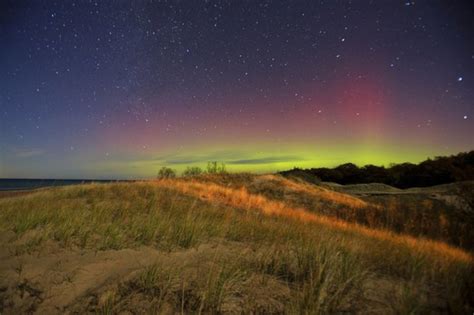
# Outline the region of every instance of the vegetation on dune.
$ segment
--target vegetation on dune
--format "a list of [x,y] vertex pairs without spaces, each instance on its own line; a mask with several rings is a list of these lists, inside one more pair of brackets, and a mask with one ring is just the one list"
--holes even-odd
[[203,172],[201,168],[199,167],[187,167],[183,173],[183,176],[186,177],[193,177],[201,175]]
[[353,163],[347,163],[334,168],[313,168],[305,170],[296,168],[292,170],[281,172],[283,176],[292,176],[301,178],[311,182],[322,180],[328,182],[333,182],[341,184],[374,183],[382,183],[401,188],[418,187],[424,187],[460,181],[474,180],[474,151],[446,157],[437,157],[434,159],[429,159],[418,164],[407,163],[391,165],[390,167],[386,168],[382,166],[366,165],[360,168]]
[[[219,163],[216,161],[209,161],[205,173],[200,167],[194,166],[189,166],[183,171],[182,176],[185,177],[195,177],[204,174],[213,174],[211,175],[221,174],[219,175],[227,174],[225,163]],[[168,179],[177,177],[177,173],[175,169],[170,168],[166,166],[160,168],[156,179]]]
[[[149,246],[163,253],[162,258],[144,267],[132,277],[121,282],[106,298],[89,300],[76,306],[78,310],[111,313],[127,309],[131,301],[142,300],[148,311],[173,312],[244,312],[324,314],[338,312],[362,312],[373,311],[399,313],[442,311],[457,313],[468,311],[472,306],[468,293],[473,284],[472,255],[443,243],[371,229],[318,214],[281,199],[271,199],[265,194],[254,193],[259,185],[268,191],[274,184],[273,178],[262,176],[248,188],[238,185],[238,181],[247,182],[250,175],[207,175],[185,179],[164,179],[153,182],[94,184],[46,189],[28,195],[0,199],[0,230],[14,232],[16,240],[12,242],[16,255],[39,250],[49,242],[59,243],[64,248],[105,251]],[[345,207],[351,205],[365,207],[361,200],[338,193],[324,192],[319,197],[328,205],[340,203]],[[183,255],[189,251],[194,254],[195,260],[172,259],[173,255]],[[284,183],[291,189],[303,189],[295,183]]]
[[159,171],[157,177],[159,179],[164,179],[175,178],[176,176],[176,172],[175,170],[168,167],[163,166]]
[[[198,181],[214,183],[223,186],[239,189],[243,187],[252,195],[260,195],[272,200],[280,201],[294,208],[302,208],[315,213],[349,222],[357,223],[371,228],[388,230],[400,233],[442,241],[470,250],[474,249],[474,216],[472,216],[472,207],[464,209],[459,209],[440,200],[432,198],[432,194],[424,194],[416,193],[361,197],[347,194],[324,186],[311,184],[298,178],[288,179],[282,176],[270,175],[255,176],[251,174],[242,173],[238,174],[226,174],[218,176],[201,176]],[[466,182],[457,184],[448,197],[455,200],[461,198],[468,207],[474,191],[474,183]]]
[[226,167],[224,163],[219,163],[216,161],[212,161],[207,163],[207,173],[210,174],[225,174],[226,172]]

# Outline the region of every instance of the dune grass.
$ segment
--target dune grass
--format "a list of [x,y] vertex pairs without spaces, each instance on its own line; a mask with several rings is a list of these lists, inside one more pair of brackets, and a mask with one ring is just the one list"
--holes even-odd
[[[184,271],[185,266],[156,264],[146,267],[127,288],[153,297],[155,309],[171,308],[176,311],[191,312],[223,312],[235,306],[237,297],[250,301],[254,286],[265,287],[275,280],[283,293],[279,299],[283,306],[271,308],[272,302],[262,305],[241,303],[240,310],[248,312],[284,311],[290,313],[322,314],[347,311],[351,312],[377,309],[385,313],[437,311],[465,312],[470,309],[469,290],[473,286],[472,254],[442,243],[369,228],[308,212],[303,208],[294,208],[283,201],[268,200],[265,196],[253,194],[246,189],[229,187],[214,183],[189,180],[170,179],[154,182],[95,184],[45,189],[32,194],[0,200],[0,229],[13,231],[18,239],[17,254],[37,250],[46,242],[55,241],[65,248],[105,250],[144,246],[151,246],[165,252],[175,252],[198,247],[203,244],[224,243],[229,245],[218,247],[200,272],[191,275]],[[120,309],[120,304],[116,297],[101,306],[105,314]]]
[[329,189],[330,185],[318,185],[296,178],[290,179],[276,175],[267,175],[255,176],[251,174],[241,173],[239,174],[226,174],[218,176],[206,175],[200,176],[199,182],[211,183],[230,188],[238,189],[245,188],[251,195],[261,195],[272,201],[279,201],[292,208],[302,208],[317,214],[359,224],[371,228],[388,230],[417,237],[423,237],[448,243],[472,251],[474,247],[474,217],[471,210],[467,208],[472,197],[473,183],[469,182],[453,184],[443,197],[448,202],[443,202],[437,195],[437,188],[411,189],[407,191],[398,190],[398,194],[372,195],[363,184],[358,187],[359,191],[369,193],[362,197],[340,192],[346,190],[340,187],[336,190]]

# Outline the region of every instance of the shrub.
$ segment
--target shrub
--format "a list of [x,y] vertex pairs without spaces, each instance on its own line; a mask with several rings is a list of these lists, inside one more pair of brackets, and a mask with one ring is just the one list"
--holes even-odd
[[192,177],[200,175],[203,171],[202,170],[200,167],[187,167],[185,171],[183,172],[183,176],[186,177]]
[[159,171],[157,177],[159,179],[164,179],[175,178],[176,176],[176,171],[173,169],[163,166]]
[[219,163],[216,161],[210,161],[212,162],[208,162],[207,169],[207,173],[212,174],[222,174],[226,173],[226,168],[224,163]]
[[403,189],[413,187],[422,187],[431,186],[461,181],[474,180],[474,150],[466,153],[460,153],[456,155],[444,157],[437,157],[433,159],[428,159],[418,164],[407,163],[397,164],[393,164],[386,168],[382,166],[366,165],[360,168],[354,164],[350,163],[343,164],[331,169],[327,168],[296,169],[280,172],[281,175],[288,176],[299,177],[305,180],[314,176],[326,182],[334,182],[345,185],[348,184],[371,183],[375,182],[382,183]]

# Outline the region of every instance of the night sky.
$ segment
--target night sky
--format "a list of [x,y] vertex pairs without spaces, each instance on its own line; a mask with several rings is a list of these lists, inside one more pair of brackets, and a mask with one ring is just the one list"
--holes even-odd
[[469,1],[227,1],[4,1],[0,5],[0,177],[83,178],[119,178],[152,177],[163,164],[180,170],[189,165],[205,166],[210,160],[223,161],[231,171],[245,170],[263,172],[299,167],[333,166],[347,162],[387,165],[393,162],[417,162],[426,158],[474,149],[474,10]]

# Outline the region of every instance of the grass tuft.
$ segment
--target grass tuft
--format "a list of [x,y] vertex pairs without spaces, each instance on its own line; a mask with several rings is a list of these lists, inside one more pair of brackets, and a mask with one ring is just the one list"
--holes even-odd
[[[247,174],[236,176],[225,174],[218,178],[208,175],[196,176],[189,180],[167,179],[151,182],[96,184],[46,189],[31,194],[0,199],[0,231],[14,231],[16,240],[13,244],[19,254],[41,248],[46,241],[54,241],[66,248],[100,251],[147,246],[163,252],[163,256],[184,253],[200,256],[202,245],[218,244],[213,252],[193,264],[157,262],[145,268],[129,285],[129,289],[96,306],[99,313],[106,314],[118,312],[127,303],[120,303],[127,295],[138,292],[151,302],[150,308],[158,312],[205,313],[237,312],[246,313],[282,312],[308,314],[351,312],[364,312],[377,307],[383,312],[414,313],[435,311],[464,312],[473,307],[468,293],[474,282],[471,253],[441,242],[364,226],[332,217],[286,200],[287,193],[311,188],[269,176],[255,179]],[[310,197],[330,206],[335,203],[362,208],[366,206],[352,197],[321,190]],[[255,189],[232,184],[257,180],[261,193],[255,193]],[[260,296],[263,304],[251,302]],[[441,299],[442,303],[433,304],[435,299]],[[224,186],[222,178],[230,183]],[[377,290],[371,290],[375,283]]]

